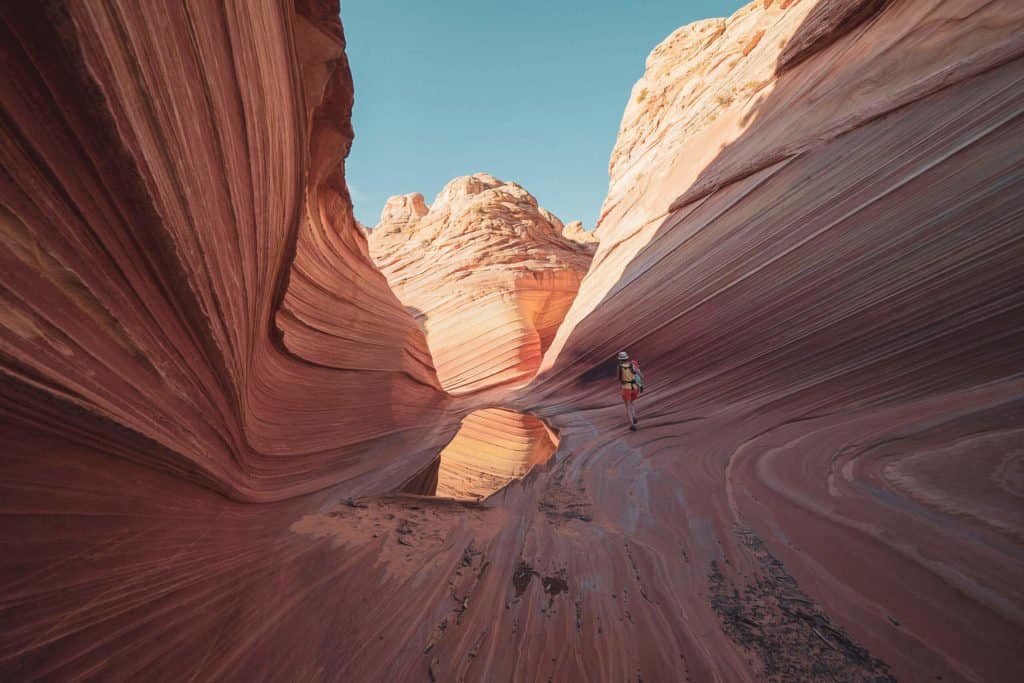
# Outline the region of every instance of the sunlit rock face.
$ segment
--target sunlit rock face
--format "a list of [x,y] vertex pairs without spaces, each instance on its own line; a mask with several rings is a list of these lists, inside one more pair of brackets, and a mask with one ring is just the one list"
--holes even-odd
[[[648,476],[675,483],[658,492],[639,488],[639,473],[629,473],[645,522],[632,539],[666,558],[678,547],[716,564],[675,596],[714,595],[711,611],[688,610],[690,622],[704,613],[758,669],[753,679],[828,680],[830,674],[804,663],[782,676],[776,655],[823,643],[811,630],[785,631],[797,604],[785,602],[786,585],[798,585],[899,679],[1014,680],[1022,670],[1009,654],[1024,635],[1022,498],[1011,473],[1020,470],[1024,405],[1024,291],[1021,287],[1024,162],[1024,5],[1010,2],[776,2],[754,2],[727,19],[704,21],[679,29],[655,49],[629,98],[610,165],[610,187],[597,230],[601,242],[592,266],[522,405],[545,411],[567,442],[624,427],[624,412],[609,378],[615,352],[625,347],[643,363],[649,391],[640,399],[640,430],[623,452],[613,448],[575,468],[600,468],[632,455]],[[710,667],[722,673],[734,665],[724,655]],[[611,495],[596,494],[595,506],[610,504]],[[863,668],[848,680],[871,678]]]
[[596,249],[599,241],[594,232],[585,230],[581,221],[574,221],[565,225],[562,231],[562,236],[579,244],[586,252],[593,253]]
[[515,480],[523,477],[535,466],[548,460],[558,446],[552,434],[538,418],[508,410],[486,409],[473,412],[464,419],[457,434],[441,453],[437,480],[436,495],[460,499],[476,500],[485,498]]
[[483,173],[454,179],[443,189],[428,210],[420,193],[390,197],[370,238],[371,253],[398,297],[424,328],[442,387],[454,395],[495,387],[521,384],[532,378],[590,263],[590,249],[562,235],[561,220],[538,205],[536,199],[520,186]]
[[465,417],[453,439],[442,450],[435,461],[418,473],[402,486],[401,493],[465,501],[480,501],[506,487],[510,482],[523,478],[536,466],[547,462],[558,447],[558,437],[536,416],[503,409],[488,408],[474,411]]

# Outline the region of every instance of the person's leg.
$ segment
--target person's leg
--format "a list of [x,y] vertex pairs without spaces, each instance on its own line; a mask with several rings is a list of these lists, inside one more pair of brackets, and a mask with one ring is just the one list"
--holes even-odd
[[638,423],[638,414],[636,406],[636,400],[634,397],[630,402],[630,406],[632,421],[634,425]]
[[631,395],[629,389],[623,389],[619,392],[624,403],[627,413],[627,418],[628,422],[632,427],[632,414],[630,405]]

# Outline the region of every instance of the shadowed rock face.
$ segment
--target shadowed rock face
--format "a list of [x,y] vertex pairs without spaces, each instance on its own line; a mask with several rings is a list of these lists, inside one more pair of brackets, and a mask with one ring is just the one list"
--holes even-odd
[[351,142],[352,89],[338,17],[319,25],[306,14],[269,6],[208,15],[162,3],[15,7],[4,19],[6,62],[12,64],[4,89],[3,302],[4,411],[60,428],[65,411],[105,450],[117,451],[123,429],[147,444],[128,457],[181,474],[235,498],[267,501],[352,479],[355,492],[391,479],[380,469],[437,424],[441,394],[422,334],[370,262],[365,239],[355,226],[341,164]]
[[[1024,636],[1021,476],[1024,373],[1021,264],[1024,9],[1019,3],[915,0],[893,3],[763,0],[731,16],[681,29],[655,50],[624,114],[592,268],[544,355],[541,374],[523,391],[480,399],[445,399],[419,325],[370,260],[364,233],[352,219],[343,174],[351,93],[335,3],[164,8],[165,3],[13,3],[0,18],[4,49],[0,317],[0,679],[99,677],[108,680],[876,680],[1014,681],[1023,677],[1017,649]],[[382,493],[424,474],[469,410],[504,404],[541,413],[560,433],[559,449],[547,463],[480,504]],[[640,432],[627,432],[608,361],[624,346],[642,361],[649,389],[640,402]],[[528,211],[522,188],[478,176],[453,182],[430,209],[505,191],[509,211]],[[415,197],[390,205],[394,223],[416,236],[429,216]],[[500,362],[482,354],[492,380],[524,379],[516,340]]]
[[371,253],[398,297],[419,320],[425,331],[442,386],[451,394],[463,394],[495,387],[522,384],[532,378],[589,265],[592,250],[562,234],[562,221],[538,205],[536,199],[520,186],[482,173],[454,179],[442,190],[428,211],[420,193],[390,197],[370,238]]

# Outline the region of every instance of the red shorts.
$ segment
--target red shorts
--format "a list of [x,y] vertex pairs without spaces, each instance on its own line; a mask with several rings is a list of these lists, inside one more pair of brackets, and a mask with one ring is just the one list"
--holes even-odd
[[621,388],[621,394],[623,401],[634,401],[638,399],[639,393],[639,389],[627,388]]

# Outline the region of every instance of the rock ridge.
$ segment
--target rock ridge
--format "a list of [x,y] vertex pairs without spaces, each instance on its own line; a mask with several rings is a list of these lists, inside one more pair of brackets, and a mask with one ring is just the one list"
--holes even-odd
[[563,236],[563,224],[518,183],[501,181],[486,172],[451,179],[428,208],[418,193],[391,197],[370,237],[370,251],[398,298],[423,325],[441,384],[450,394],[461,394],[524,383],[532,377],[588,267],[592,251],[585,243]]

